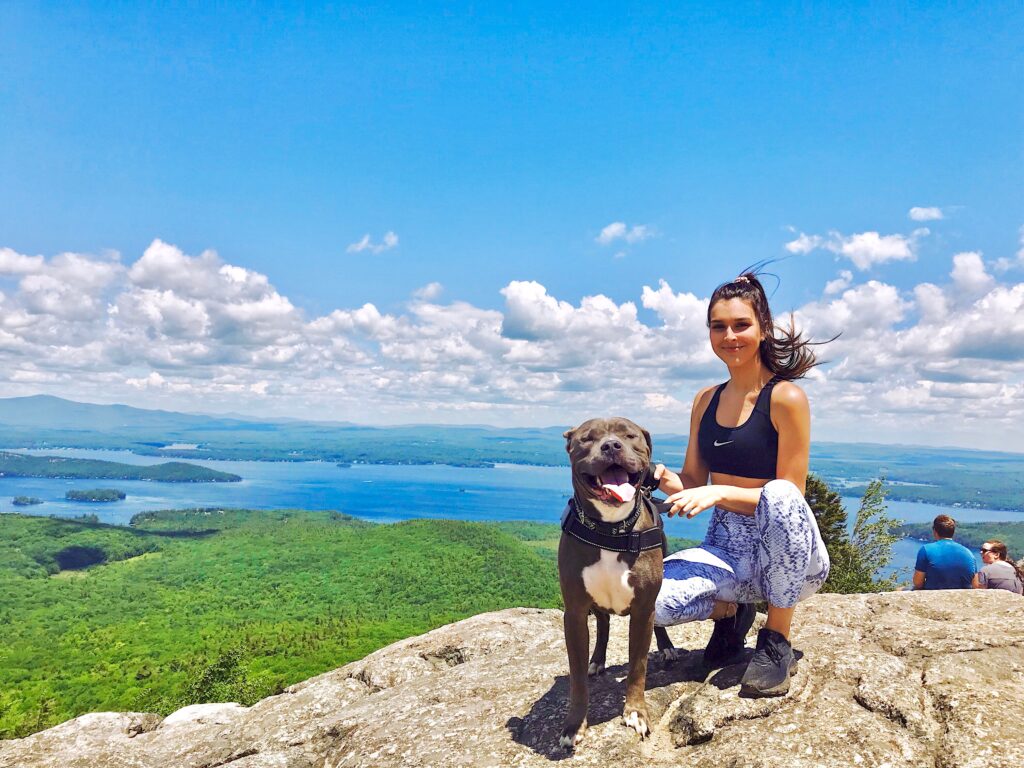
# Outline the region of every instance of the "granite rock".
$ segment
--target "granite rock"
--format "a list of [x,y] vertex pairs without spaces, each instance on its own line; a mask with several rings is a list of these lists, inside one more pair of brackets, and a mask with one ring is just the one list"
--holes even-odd
[[[700,661],[711,623],[686,625],[669,630],[682,652],[671,663],[654,654],[649,666],[647,698],[653,722],[652,737],[643,742],[620,722],[626,670],[627,620],[613,618],[607,673],[591,680],[590,728],[571,758],[574,765],[636,768],[663,765],[727,768],[838,766],[960,768],[1000,768],[1024,764],[1024,600],[1008,592],[979,590],[814,597],[797,608],[792,639],[801,659],[788,697],[760,700],[738,697],[742,663],[708,673]],[[363,659],[291,687],[248,708],[232,704],[196,705],[165,718],[137,713],[92,713],[20,740],[0,742],[0,768],[340,768],[402,766],[543,766],[568,757],[557,745],[568,692],[560,611],[519,608],[481,615],[393,644]]]

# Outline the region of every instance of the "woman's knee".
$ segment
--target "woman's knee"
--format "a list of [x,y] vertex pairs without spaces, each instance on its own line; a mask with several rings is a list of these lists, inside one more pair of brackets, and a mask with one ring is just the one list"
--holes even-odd
[[783,479],[776,479],[768,482],[762,489],[761,500],[770,503],[775,503],[786,501],[798,500],[800,502],[804,502],[805,498],[797,486],[789,480]]

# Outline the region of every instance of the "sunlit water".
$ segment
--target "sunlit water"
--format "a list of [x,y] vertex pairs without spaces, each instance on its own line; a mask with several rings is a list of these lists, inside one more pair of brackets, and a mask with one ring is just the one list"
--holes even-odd
[[[328,462],[244,462],[189,460],[193,463],[242,476],[238,483],[169,483],[111,480],[63,480],[32,478],[0,478],[0,511],[69,517],[91,512],[103,522],[126,525],[134,514],[144,511],[193,507],[335,510],[383,524],[416,518],[443,518],[464,520],[557,522],[571,490],[567,467],[540,467],[503,464],[489,470],[443,466],[354,465],[345,469]],[[939,513],[948,513],[960,521],[1024,520],[1024,514],[892,501],[888,503],[889,514],[906,522],[929,522]],[[166,459],[116,451],[53,449],[33,451],[10,449],[25,453],[106,460],[139,465],[159,463]],[[126,492],[126,500],[110,503],[77,503],[64,500],[67,490],[112,487]],[[710,515],[702,514],[689,521],[675,518],[666,521],[669,535],[698,539],[704,534]],[[904,579],[908,579],[920,543],[905,539],[894,546],[893,569]],[[40,497],[44,504],[16,508],[10,500],[19,495]],[[846,496],[843,500],[852,517],[860,499]]]

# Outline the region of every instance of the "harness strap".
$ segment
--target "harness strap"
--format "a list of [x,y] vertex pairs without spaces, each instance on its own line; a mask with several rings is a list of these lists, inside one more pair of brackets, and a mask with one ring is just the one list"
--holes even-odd
[[[574,498],[569,501],[570,510],[562,526],[564,532],[583,542],[610,551],[636,553],[659,548],[664,549],[665,539],[661,518],[656,509],[651,510],[657,526],[641,531],[628,530],[621,532],[611,532],[612,525],[586,517],[576,503]],[[649,497],[643,496],[636,507],[637,519],[641,503],[650,503]],[[598,524],[606,531],[598,530]]]

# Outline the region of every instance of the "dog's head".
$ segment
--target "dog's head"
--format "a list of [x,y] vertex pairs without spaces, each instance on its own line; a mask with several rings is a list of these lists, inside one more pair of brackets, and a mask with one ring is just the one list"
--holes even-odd
[[567,451],[570,457],[574,490],[581,502],[591,502],[604,518],[620,510],[631,511],[636,490],[650,462],[652,443],[649,432],[628,419],[616,417],[591,419],[564,433]]

